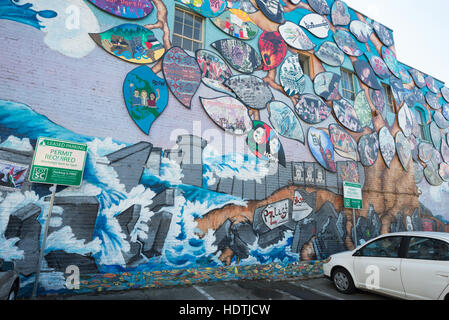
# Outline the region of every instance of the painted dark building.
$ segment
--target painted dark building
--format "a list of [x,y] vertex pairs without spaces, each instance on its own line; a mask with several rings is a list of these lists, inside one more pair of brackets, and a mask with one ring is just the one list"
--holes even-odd
[[[322,0],[296,1],[257,0],[179,1],[83,1],[29,0],[30,6],[19,5],[12,0],[0,0],[0,29],[3,47],[0,67],[0,259],[16,261],[23,285],[22,295],[31,294],[51,192],[48,186],[27,181],[37,139],[44,136],[88,144],[88,153],[82,187],[58,187],[46,245],[39,294],[66,292],[65,273],[69,266],[77,266],[81,273],[80,292],[163,286],[201,282],[267,278],[276,279],[321,274],[321,263],[334,253],[348,250],[383,233],[414,230],[449,232],[449,91],[444,83],[397,60],[392,30],[348,7],[343,1]],[[363,209],[357,211],[354,226],[352,210],[344,207],[343,186],[343,182],[357,182],[363,187]]]

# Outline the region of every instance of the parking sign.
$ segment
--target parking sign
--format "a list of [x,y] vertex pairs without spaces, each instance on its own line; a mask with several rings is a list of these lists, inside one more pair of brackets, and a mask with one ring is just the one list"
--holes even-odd
[[37,142],[29,178],[30,182],[49,184],[53,184],[69,186],[80,186],[82,181],[83,174],[87,152],[87,145],[80,143],[49,138],[39,138]]

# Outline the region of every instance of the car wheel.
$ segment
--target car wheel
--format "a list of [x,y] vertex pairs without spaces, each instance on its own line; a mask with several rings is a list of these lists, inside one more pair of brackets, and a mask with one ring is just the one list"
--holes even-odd
[[348,271],[342,268],[337,268],[332,274],[332,280],[337,290],[342,293],[346,294],[350,294],[354,292],[355,292],[355,286],[352,278]]

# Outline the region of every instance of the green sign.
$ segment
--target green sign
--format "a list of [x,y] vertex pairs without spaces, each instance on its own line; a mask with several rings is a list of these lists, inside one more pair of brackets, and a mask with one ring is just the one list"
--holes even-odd
[[343,182],[344,200],[344,204],[345,208],[356,209],[361,209],[363,208],[362,187],[361,185],[357,183],[347,182]]
[[29,178],[30,182],[62,185],[69,186],[79,186],[81,185],[87,152],[87,145],[80,143],[49,138],[39,138],[37,142]]

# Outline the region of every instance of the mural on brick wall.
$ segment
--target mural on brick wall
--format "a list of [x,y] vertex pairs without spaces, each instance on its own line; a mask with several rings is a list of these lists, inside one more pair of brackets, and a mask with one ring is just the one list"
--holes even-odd
[[[449,231],[448,139],[447,118],[448,89],[441,82],[397,61],[391,30],[347,7],[343,1],[237,1],[215,0],[143,1],[147,6],[141,10],[115,9],[98,0],[80,4],[95,18],[81,22],[82,39],[70,37],[67,27],[56,32],[44,19],[62,19],[66,7],[57,2],[38,0],[20,2],[0,0],[0,8],[14,9],[0,13],[0,25],[7,36],[34,40],[33,67],[48,79],[36,88],[34,74],[27,70],[27,53],[20,43],[10,43],[0,73],[4,83],[0,89],[0,258],[16,261],[25,296],[31,292],[50,195],[49,186],[32,184],[26,178],[37,138],[47,136],[87,143],[89,152],[81,188],[58,187],[45,253],[45,272],[41,274],[40,294],[64,291],[66,266],[78,265],[82,276],[80,292],[236,279],[278,278],[320,273],[320,262],[334,253],[350,249],[382,233],[408,230]],[[204,16],[205,37],[203,49],[193,52],[172,45],[175,5]],[[363,187],[365,208],[359,212],[353,226],[352,211],[343,208],[343,181],[359,182]],[[345,93],[340,66],[357,74],[353,97]],[[383,84],[392,86],[395,102],[387,107]],[[8,73],[17,73],[28,95],[24,97]],[[203,131],[184,130],[198,121],[206,127]],[[236,141],[235,149],[221,146],[221,138]],[[54,69],[69,70],[71,83]],[[116,14],[135,19],[125,26]],[[308,67],[301,66],[300,54],[308,58]],[[354,232],[360,241],[354,244]],[[228,16],[233,24],[225,24]]]

